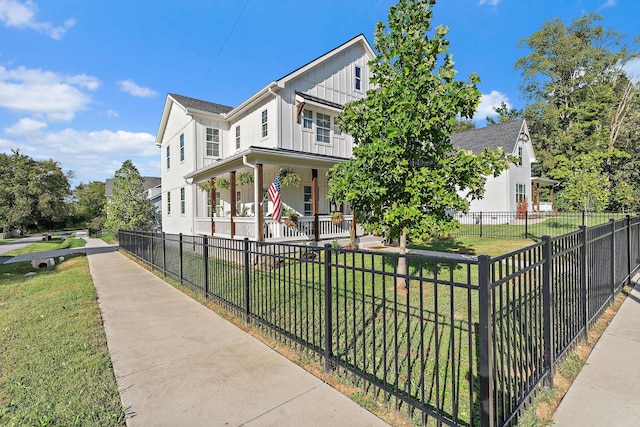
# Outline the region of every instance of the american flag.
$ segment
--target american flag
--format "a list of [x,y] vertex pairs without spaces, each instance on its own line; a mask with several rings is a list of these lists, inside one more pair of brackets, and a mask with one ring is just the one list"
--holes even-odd
[[280,221],[281,217],[281,196],[280,189],[281,191],[279,172],[278,172],[273,182],[269,188],[267,193],[269,198],[272,202],[274,206],[272,217],[275,221]]

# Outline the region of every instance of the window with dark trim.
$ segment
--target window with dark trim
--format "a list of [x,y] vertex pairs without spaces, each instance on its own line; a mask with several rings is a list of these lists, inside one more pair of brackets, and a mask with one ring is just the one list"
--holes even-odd
[[355,68],[355,89],[357,90],[361,90],[361,67],[357,66]]

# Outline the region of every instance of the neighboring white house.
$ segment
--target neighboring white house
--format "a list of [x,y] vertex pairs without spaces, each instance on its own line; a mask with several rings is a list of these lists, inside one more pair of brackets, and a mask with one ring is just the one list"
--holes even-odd
[[[352,220],[346,211],[342,224],[333,224],[329,213],[343,208],[331,205],[327,198],[327,171],[332,165],[351,158],[352,138],[340,130],[335,121],[344,104],[364,97],[370,86],[367,63],[376,56],[364,36],[360,35],[268,85],[235,108],[174,94],[167,95],[156,140],[161,150],[162,172],[162,230],[169,233],[199,234],[259,240],[315,240],[348,235]],[[291,169],[302,179],[298,187],[282,187],[282,207],[292,209],[301,216],[296,227],[288,227],[269,218],[274,207],[264,195],[280,169]]]
[[[501,173],[498,177],[489,176],[486,181],[484,198],[470,201],[470,214],[481,212],[511,212],[515,215],[519,203],[526,203],[526,210],[530,211],[532,207],[532,189],[531,164],[536,162],[535,154],[527,125],[525,119],[521,119],[505,123],[492,125],[482,128],[468,130],[451,136],[451,141],[454,147],[470,150],[475,154],[479,154],[486,148],[494,148],[501,147],[506,154],[513,156],[517,159],[517,163],[511,163],[509,168]],[[500,216],[501,220],[507,216]]]

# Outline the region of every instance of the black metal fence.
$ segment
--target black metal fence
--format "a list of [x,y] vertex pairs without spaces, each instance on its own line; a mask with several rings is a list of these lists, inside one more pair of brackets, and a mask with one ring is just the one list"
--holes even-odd
[[126,231],[120,231],[120,247],[164,273],[288,341],[301,345],[324,360],[325,368],[350,374],[364,391],[407,409],[417,422],[427,425],[497,426],[514,424],[522,410],[541,387],[550,383],[558,359],[575,344],[638,268],[640,219],[627,218],[591,228],[582,227],[577,231],[554,238],[545,237],[542,242],[499,257],[432,257],[320,247]]
[[460,224],[460,228],[453,235],[458,236],[473,236],[495,238],[505,238],[540,239],[544,236],[557,236],[575,231],[581,226],[594,226],[606,223],[612,218],[619,219],[625,218],[629,213],[596,212],[506,212],[471,212],[466,214],[458,213],[454,215]]

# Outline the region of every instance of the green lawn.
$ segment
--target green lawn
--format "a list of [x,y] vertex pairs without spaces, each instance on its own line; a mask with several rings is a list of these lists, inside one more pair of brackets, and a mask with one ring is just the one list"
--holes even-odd
[[96,297],[86,257],[72,257],[52,269],[38,270],[37,276],[23,277],[32,269],[27,262],[0,265],[0,425],[13,426],[124,426],[126,414],[121,406]]
[[87,242],[83,239],[71,237],[64,239],[57,237],[53,237],[50,241],[45,241],[35,242],[25,247],[7,253],[6,256],[12,256],[40,252],[80,247],[84,247]]

